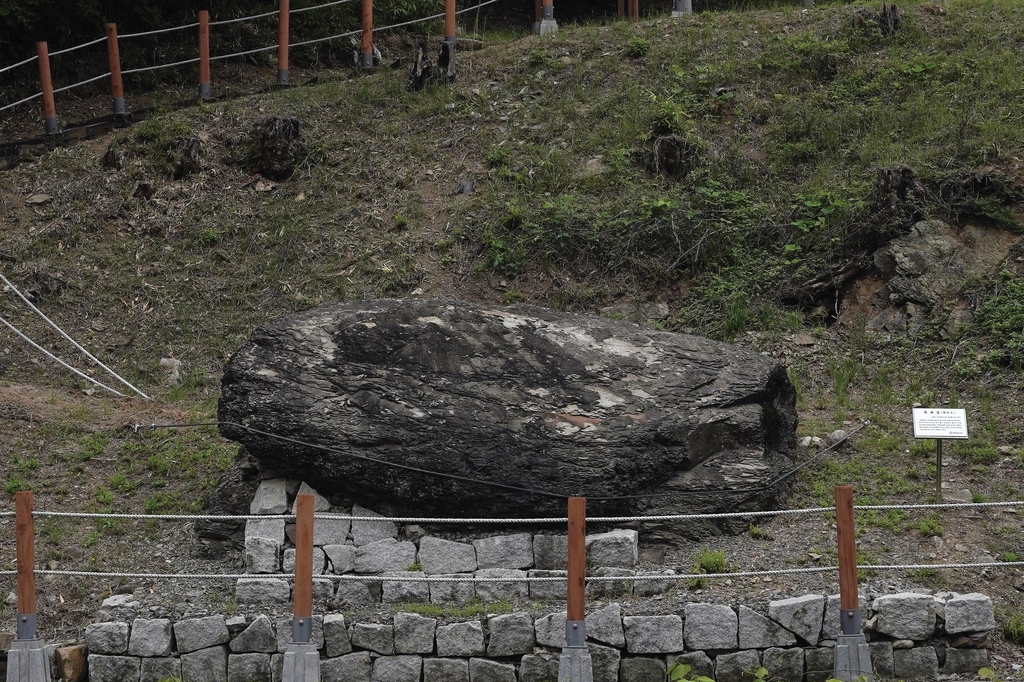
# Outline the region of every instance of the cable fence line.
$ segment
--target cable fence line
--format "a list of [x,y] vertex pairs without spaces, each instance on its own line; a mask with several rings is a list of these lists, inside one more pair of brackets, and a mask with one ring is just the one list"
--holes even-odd
[[33,511],[34,515],[42,517],[59,518],[106,519],[141,520],[186,520],[190,521],[205,520],[238,521],[247,520],[293,520],[297,517],[293,514],[287,515],[200,515],[178,514],[132,514],[69,512]]
[[167,33],[198,27],[200,22],[195,22],[189,24],[142,32],[124,34],[118,35],[119,39],[123,39],[141,37]]
[[[356,35],[361,33],[361,30],[355,30],[349,32],[322,38],[313,39],[291,43],[291,47],[296,47],[308,45],[335,40]],[[378,31],[384,29],[377,29]]]
[[42,97],[44,93],[40,92],[32,95],[16,102],[0,107],[0,111],[10,109],[33,100]]
[[209,26],[218,26],[225,25],[247,21],[273,16],[279,15],[279,11],[277,10],[272,11],[255,15],[235,18],[231,19],[214,21],[209,21]]
[[38,55],[35,55],[22,61],[2,68],[0,68],[0,74],[30,63],[38,59]]
[[288,11],[293,14],[315,10],[323,8],[352,2],[354,0],[335,0],[335,1],[309,7],[299,8],[292,8]]
[[158,70],[162,69],[175,67],[200,62],[200,57],[189,59],[171,63],[154,65],[145,67],[141,67],[133,69],[123,70],[121,74],[127,75]]
[[88,47],[101,43],[106,42],[107,38],[103,37],[75,46],[49,53],[50,57],[58,56],[69,53]]
[[274,45],[270,46],[264,47],[223,55],[209,57],[210,62],[214,61],[232,58],[234,57],[245,56],[278,49],[278,46]]
[[53,89],[52,93],[55,94],[63,92],[100,80],[108,78],[111,74],[110,71],[86,80],[59,88]]
[[919,504],[898,505],[855,505],[853,510],[858,511],[908,510],[921,509],[956,509],[979,508],[1008,507],[1020,507],[1024,506],[1024,501],[1003,501],[1005,502],[951,503]]

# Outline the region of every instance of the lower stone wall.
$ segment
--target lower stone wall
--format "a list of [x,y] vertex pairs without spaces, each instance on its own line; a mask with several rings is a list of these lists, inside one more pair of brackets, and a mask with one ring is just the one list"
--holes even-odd
[[[724,682],[748,682],[750,672],[763,665],[773,680],[822,682],[832,676],[835,639],[839,632],[838,596],[809,595],[770,602],[766,615],[748,607],[693,602],[669,614],[623,616],[621,604],[613,603],[590,613],[586,619],[588,643],[594,666],[594,682],[663,682],[667,668],[676,662],[691,665],[692,672]],[[314,616],[312,640],[321,653],[321,678],[330,682],[557,682],[559,652],[565,641],[565,612],[552,613],[536,618],[524,611],[471,620],[438,619],[414,613],[397,612],[388,622],[349,622],[342,613]],[[84,631],[91,682],[156,682],[176,677],[186,682],[280,682],[283,654],[291,642],[291,617],[215,615],[172,622],[166,618],[92,623]],[[877,678],[937,678],[940,673],[972,675],[989,663],[985,637],[996,626],[991,600],[982,594],[937,595],[906,593],[879,597],[861,611]],[[57,670],[72,669],[62,664],[70,649],[57,649]],[[64,682],[81,682],[63,674]]]

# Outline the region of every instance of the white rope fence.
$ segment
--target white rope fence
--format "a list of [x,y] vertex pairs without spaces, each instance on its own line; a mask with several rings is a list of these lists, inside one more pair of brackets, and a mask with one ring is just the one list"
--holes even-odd
[[148,36],[166,33],[193,28],[198,27],[200,23],[197,22],[189,24],[167,28],[143,32],[132,33],[119,35],[118,39],[124,39]]
[[12,70],[19,67],[30,63],[38,59],[38,54],[29,58],[11,65],[1,68],[0,69],[0,73]]
[[103,37],[75,46],[56,51],[49,53],[49,57],[54,57],[75,51],[101,43],[106,42],[107,38]]
[[30,96],[10,104],[0,107],[0,111],[7,110],[41,97],[43,93],[41,91]]

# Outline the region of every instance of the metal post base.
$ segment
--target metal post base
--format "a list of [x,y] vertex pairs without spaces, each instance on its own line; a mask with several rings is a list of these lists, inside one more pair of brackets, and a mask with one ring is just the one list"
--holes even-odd
[[834,678],[843,682],[873,682],[873,673],[869,646],[863,633],[854,635],[839,635],[834,652]]
[[360,68],[366,70],[374,70],[374,62],[373,53],[360,54]]
[[289,645],[283,656],[283,663],[282,682],[320,682],[320,659],[315,644],[308,643],[302,644],[293,644]]
[[126,108],[125,99],[122,97],[118,98],[113,98],[112,101],[113,114],[116,116],[124,116],[126,113]]
[[542,36],[556,34],[558,30],[558,26],[556,20],[552,19],[542,19],[537,26],[536,33]]
[[200,98],[204,101],[208,101],[212,99],[212,90],[211,83],[207,82],[199,84],[199,92]]
[[7,658],[7,667],[6,682],[51,682],[50,668],[45,649],[45,641],[38,639],[17,639],[12,642]]
[[558,682],[593,682],[593,666],[591,656],[586,646],[570,646],[562,648],[559,664]]
[[814,6],[814,0],[803,0],[802,4],[803,8],[808,9],[813,8]]
[[277,86],[283,86],[288,85],[289,81],[289,71],[286,69],[279,69],[278,71]]
[[46,135],[55,135],[61,133],[56,117],[49,117],[45,119],[45,131]]

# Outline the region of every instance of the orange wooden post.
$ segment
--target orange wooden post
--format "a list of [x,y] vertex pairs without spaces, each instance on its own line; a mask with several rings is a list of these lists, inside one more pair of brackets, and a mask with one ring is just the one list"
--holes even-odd
[[541,19],[542,15],[542,0],[535,0],[535,23],[539,23]]
[[639,5],[639,0],[631,0],[632,8],[632,16],[635,20],[640,18]]
[[573,497],[569,499],[568,508],[567,621],[567,641],[569,646],[583,646],[585,641],[584,621],[586,554],[585,546],[586,498]]
[[618,0],[618,17],[621,19],[625,18],[625,0]]
[[451,43],[453,48],[456,41],[456,0],[446,0],[445,7],[445,41]]
[[836,519],[839,565],[840,603],[840,631],[834,651],[834,678],[846,682],[852,682],[865,679],[873,680],[870,648],[862,631],[859,605],[853,495],[851,486],[836,486],[835,491]]
[[122,116],[126,114],[126,109],[122,83],[117,28],[116,23],[107,23],[106,29],[108,56],[108,68],[111,78],[112,107],[114,116]]
[[312,630],[312,577],[314,496],[310,495],[299,495],[297,498],[296,529],[295,580],[293,614],[293,641],[297,643],[309,643]]
[[212,99],[209,39],[209,10],[202,10],[198,12],[199,26],[198,36],[199,66],[199,90],[201,99],[205,101]]
[[16,549],[17,595],[18,610],[17,617],[17,638],[23,640],[36,639],[36,599],[34,570],[35,564],[34,543],[33,493],[29,491],[16,492]]
[[290,15],[289,0],[279,0],[279,13],[278,50],[277,54],[278,60],[278,85],[287,85],[289,77],[288,51],[289,45],[289,23]]
[[553,0],[542,0],[541,9],[541,15],[539,21],[536,26],[536,32],[541,35],[548,35],[556,33],[558,29],[557,24],[554,18],[553,9]]
[[45,131],[47,135],[59,134],[59,128],[56,115],[48,52],[47,42],[37,42],[37,49],[39,65],[39,71],[42,94],[45,123]]
[[373,0],[362,0],[362,38],[360,58],[360,67],[364,69],[374,69],[373,56]]

